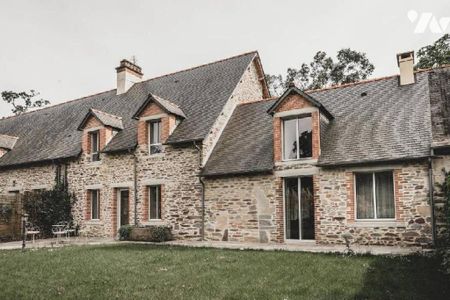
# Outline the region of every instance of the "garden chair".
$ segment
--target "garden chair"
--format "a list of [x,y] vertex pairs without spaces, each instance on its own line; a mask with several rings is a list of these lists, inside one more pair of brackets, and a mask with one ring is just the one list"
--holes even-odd
[[35,239],[36,235],[40,234],[40,229],[36,226],[35,226],[30,222],[26,222],[25,227],[25,232],[26,236],[32,236],[32,243],[35,244]]
[[74,236],[75,236],[77,229],[77,225],[73,222],[66,222],[66,236],[68,240],[71,235]]
[[57,244],[59,244],[61,237],[67,235],[67,223],[65,222],[60,222],[52,226],[52,232],[55,237],[56,235],[57,240]]

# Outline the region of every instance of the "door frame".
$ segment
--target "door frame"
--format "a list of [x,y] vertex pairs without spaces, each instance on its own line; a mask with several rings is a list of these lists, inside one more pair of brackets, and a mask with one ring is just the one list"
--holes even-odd
[[[122,226],[121,223],[121,208],[122,210],[121,203],[121,192],[124,191],[128,191],[128,198],[130,198],[130,189],[128,188],[117,188],[117,195],[116,199],[117,203],[117,213],[116,211],[117,217],[116,215],[117,229],[118,229]],[[128,207],[129,205],[129,203],[130,199],[128,199]],[[129,209],[129,207],[127,208]]]
[[[316,233],[314,230],[314,239],[302,239],[301,210],[301,177],[311,177],[314,185],[314,175],[301,175],[299,176],[290,176],[282,177],[283,200],[283,227],[284,241],[287,243],[296,243],[300,242],[305,243],[312,242],[310,243],[315,243],[316,239],[315,240]],[[299,239],[287,239],[286,228],[286,204],[285,183],[286,178],[297,178],[298,189],[299,213]],[[314,216],[316,212],[315,210],[314,186],[313,189],[313,194]],[[314,218],[314,224],[315,222],[315,216]]]

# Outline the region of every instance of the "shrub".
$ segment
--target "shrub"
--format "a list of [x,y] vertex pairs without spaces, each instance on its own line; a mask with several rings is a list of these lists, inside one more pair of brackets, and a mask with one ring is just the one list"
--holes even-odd
[[152,243],[153,242],[160,242],[169,241],[173,239],[170,227],[166,226],[151,226],[150,229],[151,234],[150,234]]
[[119,228],[119,239],[122,240],[129,240],[131,235],[131,232],[133,228],[133,226],[129,225],[124,225]]
[[120,227],[119,232],[120,240],[144,241],[151,242],[160,242],[169,241],[173,238],[170,227],[161,225],[154,225],[142,227],[138,227],[127,225]]
[[69,193],[66,186],[61,185],[57,185],[51,190],[36,192],[25,193],[23,200],[23,207],[28,216],[28,221],[39,228],[43,237],[48,237],[52,235],[52,226],[60,222],[73,222],[72,208],[76,201],[74,194]]
[[11,205],[9,204],[0,204],[0,222],[2,222],[8,224],[11,220],[13,209]]

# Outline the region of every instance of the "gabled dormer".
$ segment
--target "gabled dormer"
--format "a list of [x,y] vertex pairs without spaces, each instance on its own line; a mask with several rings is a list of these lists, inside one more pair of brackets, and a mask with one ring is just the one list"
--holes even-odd
[[311,96],[300,90],[292,84],[273,105],[267,112],[273,115],[274,145],[274,159],[275,163],[280,162],[310,160],[317,160],[320,155],[320,142],[321,120],[328,122],[333,118],[332,114],[318,101]]
[[13,149],[18,139],[18,137],[16,137],[8,135],[0,134],[0,158]]
[[90,157],[91,161],[101,161],[100,153],[109,142],[110,142],[117,132],[124,129],[122,119],[123,118],[94,109],[90,109],[77,129],[83,132],[82,139],[82,149],[83,153]]
[[148,152],[149,155],[153,155],[163,153],[164,149],[163,145],[171,134],[182,120],[186,118],[184,112],[177,105],[170,101],[155,95],[150,94],[145,102],[141,106],[132,118],[138,120],[138,145],[140,150],[144,152]]

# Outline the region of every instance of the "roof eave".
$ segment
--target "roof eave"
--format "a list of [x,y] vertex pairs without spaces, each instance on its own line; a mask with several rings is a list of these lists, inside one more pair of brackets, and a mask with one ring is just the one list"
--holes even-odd
[[211,173],[205,172],[207,173],[201,173],[200,176],[209,178],[218,177],[224,177],[242,175],[246,175],[265,174],[273,174],[273,169],[271,168],[264,168],[264,169],[244,171],[237,171],[223,172]]
[[425,156],[409,157],[404,157],[388,159],[365,160],[358,160],[342,162],[328,163],[321,163],[320,160],[317,166],[320,167],[325,168],[346,167],[356,166],[363,165],[367,165],[378,164],[383,163],[408,162],[416,160],[422,160],[427,159],[431,157],[430,155],[423,155]]
[[267,111],[268,113],[273,115],[278,106],[284,101],[284,99],[293,93],[295,93],[303,97],[316,107],[330,120],[334,119],[334,116],[317,100],[311,96],[302,91],[296,87],[289,87],[283,94]]

